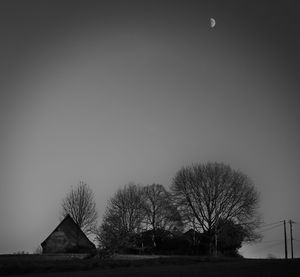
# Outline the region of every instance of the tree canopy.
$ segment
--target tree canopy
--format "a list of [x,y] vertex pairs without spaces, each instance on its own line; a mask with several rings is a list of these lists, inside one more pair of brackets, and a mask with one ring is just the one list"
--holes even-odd
[[196,164],[192,166],[184,167],[179,170],[173,180],[171,188],[176,202],[182,215],[188,223],[192,223],[199,230],[207,233],[210,241],[210,253],[212,250],[213,242],[216,238],[217,232],[224,224],[230,220],[236,224],[242,225],[247,231],[247,239],[250,240],[257,238],[255,229],[258,225],[259,219],[257,211],[259,197],[250,178],[241,172],[233,169],[229,166],[222,163],[207,163],[205,164]]
[[118,250],[131,247],[133,243],[132,240],[134,236],[141,228],[142,221],[144,217],[143,208],[142,188],[134,183],[130,183],[117,191],[113,197],[109,200],[98,235],[98,239],[101,245],[106,248],[110,248],[113,250]]
[[97,220],[98,214],[96,208],[96,203],[94,197],[93,191],[91,189],[87,184],[82,181],[75,187],[71,189],[62,202],[61,209],[61,217],[65,217],[68,213],[72,218],[79,226],[87,236],[95,233],[97,226]]
[[148,185],[143,188],[144,212],[144,222],[146,226],[146,229],[154,230],[159,229],[167,230],[180,229],[182,226],[181,218],[179,213],[176,207],[172,202],[171,194],[165,189],[163,185],[159,184],[151,184],[153,185]]
[[120,251],[130,253],[143,253],[213,254],[213,250],[230,255],[237,255],[243,241],[253,241],[260,238],[255,231],[259,224],[259,217],[257,212],[259,197],[251,179],[243,173],[222,163],[207,163],[183,167],[176,173],[171,185],[171,192],[167,191],[162,184],[155,184],[143,186],[130,183],[119,189],[109,201],[98,234],[99,241],[102,247],[115,251]]

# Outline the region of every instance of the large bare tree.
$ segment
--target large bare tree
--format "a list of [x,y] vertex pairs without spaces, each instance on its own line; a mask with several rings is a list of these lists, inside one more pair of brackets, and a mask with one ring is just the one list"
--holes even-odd
[[94,195],[91,189],[87,184],[81,181],[75,188],[72,187],[70,191],[63,200],[62,202],[61,217],[65,217],[68,213],[72,218],[79,226],[85,233],[87,235],[95,234],[97,222],[98,213],[97,215],[96,204],[94,199]]
[[118,190],[113,197],[109,200],[98,235],[98,240],[103,247],[109,248],[116,250],[130,246],[132,238],[141,230],[141,226],[144,215],[143,202],[143,194],[142,187],[133,183],[128,184]]
[[217,231],[221,229],[223,224],[230,220],[235,223],[243,227],[245,231],[245,239],[250,240],[254,240],[257,236],[254,229],[258,226],[259,219],[257,211],[259,197],[252,182],[246,175],[239,171],[233,169],[229,166],[222,163],[208,163],[204,164],[198,164],[181,168],[177,173],[173,180],[171,188],[174,194],[174,196],[182,214],[186,219],[200,230],[208,234],[210,241],[210,251],[212,254],[212,247],[214,240],[216,240]]

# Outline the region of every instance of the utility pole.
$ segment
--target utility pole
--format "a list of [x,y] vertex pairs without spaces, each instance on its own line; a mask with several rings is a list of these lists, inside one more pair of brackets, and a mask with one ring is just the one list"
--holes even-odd
[[292,228],[292,224],[295,223],[291,220],[289,220],[290,228],[290,233],[291,247],[291,257],[293,260],[293,237]]
[[285,259],[289,258],[288,257],[287,248],[287,243],[286,228],[286,220],[284,220],[284,235],[285,249]]

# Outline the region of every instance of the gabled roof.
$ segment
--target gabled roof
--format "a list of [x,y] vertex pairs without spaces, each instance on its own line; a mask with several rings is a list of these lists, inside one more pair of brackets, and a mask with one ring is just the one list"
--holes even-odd
[[67,221],[69,221],[77,230],[83,237],[85,237],[88,242],[94,247],[96,246],[88,239],[88,238],[78,225],[68,213],[65,217],[57,226],[49,235],[41,244],[43,246],[46,242],[51,236],[53,233],[57,231],[60,227],[61,226]]

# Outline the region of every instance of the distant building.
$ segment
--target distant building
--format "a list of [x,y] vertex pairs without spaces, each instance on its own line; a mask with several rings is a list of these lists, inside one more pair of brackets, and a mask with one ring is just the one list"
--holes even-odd
[[76,224],[69,214],[68,214],[54,230],[41,244],[44,253],[89,253],[95,251],[96,247],[87,237],[77,224]]

